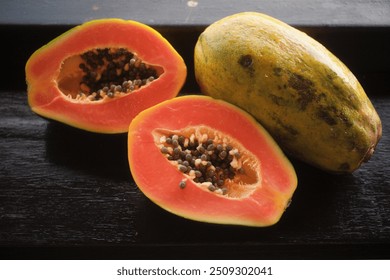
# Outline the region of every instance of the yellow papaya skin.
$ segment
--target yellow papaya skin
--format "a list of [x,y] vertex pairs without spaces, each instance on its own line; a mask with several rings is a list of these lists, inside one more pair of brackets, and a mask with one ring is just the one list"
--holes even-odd
[[226,17],[210,25],[199,37],[194,52],[195,77],[203,93],[212,97],[222,99],[238,106],[250,113],[268,130],[285,152],[296,158],[322,169],[334,173],[351,173],[371,157],[382,133],[381,121],[375,109],[355,76],[339,59],[318,42],[304,33],[274,18],[260,13],[246,12]]

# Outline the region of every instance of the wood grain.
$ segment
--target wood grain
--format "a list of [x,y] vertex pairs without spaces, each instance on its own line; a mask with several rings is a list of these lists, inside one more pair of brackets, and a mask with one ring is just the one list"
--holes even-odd
[[[384,135],[372,159],[352,175],[331,175],[293,160],[299,179],[299,186],[292,203],[278,224],[268,228],[253,228],[207,224],[186,220],[166,212],[148,200],[136,187],[129,171],[126,155],[126,135],[102,135],[85,132],[54,122],[49,122],[32,113],[27,105],[25,92],[2,91],[0,111],[0,247],[0,256],[11,258],[23,256],[38,257],[71,257],[75,254],[90,258],[101,257],[105,258],[120,257],[132,258],[154,256],[166,258],[179,256],[200,257],[205,251],[208,257],[240,257],[273,258],[328,257],[371,258],[390,257],[388,249],[390,245],[390,180],[389,137],[390,101],[387,96],[372,99],[384,123]],[[107,248],[111,255],[104,255],[103,248]]]

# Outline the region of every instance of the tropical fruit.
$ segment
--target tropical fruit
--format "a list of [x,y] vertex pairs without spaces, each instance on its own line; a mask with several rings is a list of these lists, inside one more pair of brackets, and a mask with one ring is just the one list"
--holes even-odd
[[327,171],[339,173],[351,173],[371,157],[382,133],[381,121],[375,109],[357,79],[345,65],[322,45],[304,33],[274,18],[260,13],[245,12],[229,16],[212,24],[200,35],[195,47],[194,55],[195,77],[204,94],[227,101],[240,107],[255,117],[268,131],[286,153]]
[[247,113],[237,107],[226,102],[199,95],[190,95],[175,98],[161,103],[143,111],[131,122],[128,135],[128,156],[131,173],[137,185],[146,196],[162,208],[177,215],[194,220],[212,223],[244,225],[249,226],[268,226],[276,223],[281,217],[289,203],[297,186],[297,178],[293,167],[270,135]]
[[126,132],[131,121],[139,112],[162,101],[175,97],[179,92],[185,80],[187,72],[184,61],[168,41],[152,28],[138,22],[118,19],[101,19],[87,22],[68,31],[33,53],[26,64],[26,77],[28,88],[28,102],[33,111],[46,118],[56,120],[78,128],[101,133],[117,133]]

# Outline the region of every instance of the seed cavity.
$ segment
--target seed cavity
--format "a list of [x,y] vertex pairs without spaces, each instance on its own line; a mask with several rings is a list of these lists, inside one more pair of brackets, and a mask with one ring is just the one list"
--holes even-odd
[[151,83],[160,77],[162,73],[162,68],[160,67],[149,65],[141,60],[136,54],[131,52],[124,48],[99,48],[85,52],[80,55],[73,56],[65,60],[63,64],[57,81],[60,89],[67,97],[74,100],[87,102],[91,101],[108,100],[114,98],[123,96]]
[[[259,164],[258,160],[250,153],[236,140],[220,132],[206,126],[201,126],[197,127],[188,127],[180,131],[171,131],[160,129],[154,130],[154,136],[156,145],[164,157],[174,165],[178,170],[204,190],[231,198],[240,198],[248,196],[259,186],[258,182],[261,180]],[[183,189],[186,184],[181,181],[178,186]]]

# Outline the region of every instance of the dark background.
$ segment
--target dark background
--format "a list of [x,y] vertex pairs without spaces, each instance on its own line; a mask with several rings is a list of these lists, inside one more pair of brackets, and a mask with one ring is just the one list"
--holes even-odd
[[[86,258],[90,259],[211,258],[279,259],[390,259],[390,160],[389,156],[390,102],[389,70],[390,56],[390,4],[387,0],[377,1],[306,1],[199,1],[197,7],[190,7],[186,1],[14,1],[3,0],[0,4],[0,33],[2,40],[2,73],[0,91],[0,257],[8,259]],[[207,25],[223,17],[241,11],[259,11],[281,19],[314,37],[339,57],[359,79],[383,121],[383,136],[372,159],[351,175],[332,175],[291,159],[297,172],[299,183],[291,205],[278,224],[267,228],[254,228],[207,224],[184,219],[166,212],[148,200],[137,188],[132,179],[127,162],[126,135],[104,135],[89,133],[41,118],[31,112],[27,104],[24,65],[33,51],[75,25],[94,18],[113,17],[137,20],[150,25],[162,33],[185,59],[189,73],[182,93],[199,92],[193,76],[193,48],[199,35]]]

